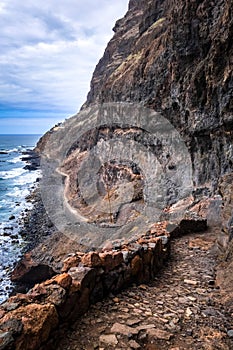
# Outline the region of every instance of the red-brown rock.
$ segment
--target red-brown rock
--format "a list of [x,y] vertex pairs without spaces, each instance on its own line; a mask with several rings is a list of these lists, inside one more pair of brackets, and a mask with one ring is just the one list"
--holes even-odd
[[[16,320],[23,326],[18,329],[21,334],[16,340],[14,350],[33,350],[37,348],[44,342],[47,340],[52,329],[56,327],[58,323],[58,318],[55,307],[53,305],[49,304],[42,305],[38,304],[30,304],[24,307],[21,307],[5,315],[1,320],[1,327],[4,323],[6,324],[10,324],[10,321]],[[10,331],[10,329],[7,330]]]
[[134,276],[135,276],[139,275],[142,270],[143,266],[143,264],[142,259],[138,256],[140,255],[136,255],[132,260],[131,262],[132,274]]
[[93,252],[89,252],[91,253],[86,254],[82,257],[81,261],[84,266],[93,267],[98,267],[102,265],[102,262],[100,258],[98,253]]
[[63,266],[61,272],[68,272],[69,269],[73,267],[77,267],[81,261],[81,257],[78,255],[74,255],[76,256],[69,257],[63,261]]

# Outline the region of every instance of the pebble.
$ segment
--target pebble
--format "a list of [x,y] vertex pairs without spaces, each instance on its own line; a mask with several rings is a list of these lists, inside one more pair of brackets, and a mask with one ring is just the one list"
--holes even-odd
[[229,330],[227,332],[228,337],[233,338],[233,329]]
[[198,284],[198,282],[193,280],[186,279],[185,278],[184,283],[191,285],[195,285],[194,286]]
[[193,313],[190,308],[187,308],[185,312],[185,316],[189,318]]

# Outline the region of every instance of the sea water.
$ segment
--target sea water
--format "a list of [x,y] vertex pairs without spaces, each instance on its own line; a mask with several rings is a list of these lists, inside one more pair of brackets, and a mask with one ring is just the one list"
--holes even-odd
[[8,296],[12,289],[12,284],[10,280],[10,273],[12,270],[14,265],[21,256],[26,241],[19,235],[20,227],[20,216],[26,208],[29,208],[31,204],[26,201],[26,198],[29,194],[36,180],[40,175],[39,170],[34,171],[24,170],[26,163],[20,158],[24,157],[28,157],[23,153],[33,149],[40,136],[41,135],[0,135],[0,303],[4,301]]

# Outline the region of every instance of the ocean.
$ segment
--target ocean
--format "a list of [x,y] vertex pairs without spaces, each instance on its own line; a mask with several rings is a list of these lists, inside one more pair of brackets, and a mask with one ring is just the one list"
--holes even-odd
[[9,295],[12,290],[12,284],[9,275],[17,260],[21,257],[23,249],[26,243],[24,238],[21,237],[19,233],[20,229],[21,215],[26,208],[30,209],[31,204],[25,200],[26,199],[34,185],[36,180],[40,175],[39,170],[30,171],[24,169],[26,163],[20,159],[28,156],[23,153],[33,149],[41,135],[0,135],[0,303],[4,301]]

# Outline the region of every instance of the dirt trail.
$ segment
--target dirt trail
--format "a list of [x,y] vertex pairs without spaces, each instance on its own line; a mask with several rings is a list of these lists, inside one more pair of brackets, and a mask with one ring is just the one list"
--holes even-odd
[[233,339],[229,331],[233,329],[232,315],[227,312],[221,302],[220,290],[215,284],[215,275],[216,259],[213,247],[217,232],[212,231],[200,234],[191,234],[177,239],[172,242],[171,257],[167,264],[156,278],[148,285],[134,286],[116,296],[111,296],[107,299],[91,307],[87,314],[69,328],[62,331],[56,350],[73,350],[84,349],[88,350],[135,349],[160,350],[182,350],[186,349],[199,350],[233,350]]

